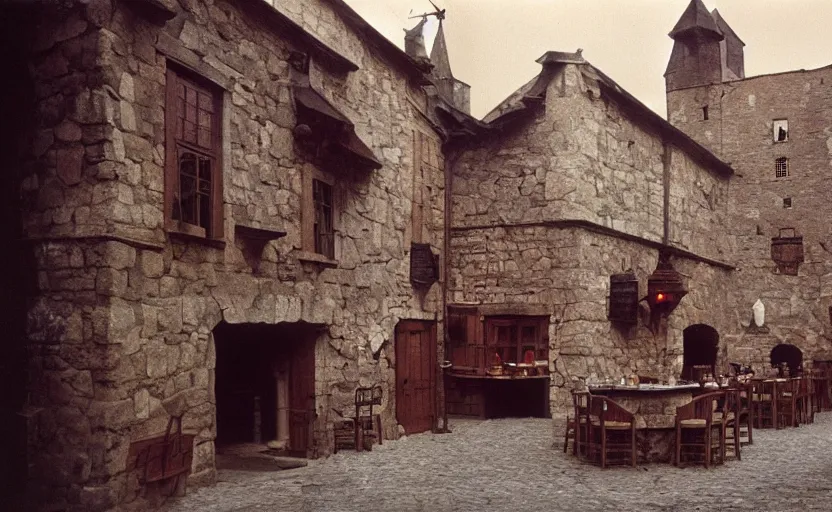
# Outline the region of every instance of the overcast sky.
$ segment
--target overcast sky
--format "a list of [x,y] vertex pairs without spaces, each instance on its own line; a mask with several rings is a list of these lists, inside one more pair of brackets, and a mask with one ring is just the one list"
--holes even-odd
[[[444,27],[455,77],[472,85],[472,113],[480,118],[540,70],[535,60],[548,50],[573,51],[583,47],[584,57],[661,115],[665,116],[664,73],[673,44],[668,35],[690,0],[433,0],[437,5],[448,10]],[[717,8],[745,44],[746,77],[803,68],[810,69],[832,64],[832,0],[704,0],[709,9]],[[417,20],[407,20],[409,13],[418,14],[432,10],[429,0],[346,0],[350,5],[390,40],[403,47],[403,28],[414,26]]]

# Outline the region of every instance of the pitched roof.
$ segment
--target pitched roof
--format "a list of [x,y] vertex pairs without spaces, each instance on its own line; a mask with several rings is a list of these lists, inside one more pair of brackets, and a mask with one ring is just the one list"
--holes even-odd
[[730,26],[721,15],[717,9],[714,9],[711,14],[716,23],[718,28],[723,35],[728,36],[728,35],[732,36],[744,46],[746,45],[733,30]]
[[702,0],[691,0],[691,1],[674,28],[670,33],[670,37],[674,37],[688,31],[697,29],[709,32],[722,38],[722,34],[719,29],[716,22],[707,9]]
[[657,131],[661,137],[671,142],[708,168],[725,177],[731,176],[734,172],[731,166],[679,129],[657,114],[628,92],[602,71],[583,59],[580,53],[548,52],[537,61],[543,65],[543,71],[530,82],[523,86],[486,116],[485,122],[490,126],[496,127],[520,117],[544,97],[549,83],[556,75],[556,67],[568,64],[578,65],[585,80],[590,80],[598,84],[600,91],[607,97],[614,100],[631,115],[634,120]]

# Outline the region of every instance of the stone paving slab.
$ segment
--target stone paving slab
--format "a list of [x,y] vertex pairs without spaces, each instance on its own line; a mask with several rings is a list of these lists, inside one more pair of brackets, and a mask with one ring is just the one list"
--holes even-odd
[[[217,486],[190,491],[188,496],[168,504],[167,512],[223,512],[266,511],[318,512],[387,511],[416,512],[475,511],[664,511],[754,511],[759,512],[832,511],[832,413],[822,413],[813,425],[783,430],[755,430],[755,444],[742,450],[743,461],[730,460],[723,466],[707,470],[698,467],[680,468],[657,464],[602,470],[562,453],[562,422],[542,419],[460,420],[451,423],[452,434],[422,434],[395,441],[390,441],[368,453],[342,452],[325,460],[311,461],[308,467],[281,472],[221,471]],[[558,438],[553,449],[553,429]]]

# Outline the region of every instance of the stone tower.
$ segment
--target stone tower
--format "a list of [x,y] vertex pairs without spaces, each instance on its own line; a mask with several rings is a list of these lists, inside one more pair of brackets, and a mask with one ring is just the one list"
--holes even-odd
[[665,75],[667,91],[718,83],[744,78],[743,43],[717,11],[709,12],[701,0],[692,0],[669,35],[674,39],[674,45]]

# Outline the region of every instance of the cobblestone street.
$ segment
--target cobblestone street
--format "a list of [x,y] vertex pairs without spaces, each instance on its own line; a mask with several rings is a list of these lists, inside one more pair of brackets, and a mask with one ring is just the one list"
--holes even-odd
[[[759,512],[775,512],[832,509],[832,413],[822,413],[812,425],[786,430],[755,430],[755,444],[743,450],[743,461],[729,460],[726,465],[708,470],[655,464],[604,470],[578,461],[552,447],[553,433],[550,419],[458,420],[451,424],[454,433],[441,435],[425,434],[388,442],[369,453],[343,452],[300,469],[266,473],[221,470],[217,486],[194,490],[168,506],[168,512],[283,511],[303,512],[396,511],[406,512],[475,511],[682,511],[753,510]],[[555,425],[559,444],[562,440],[562,427]]]

